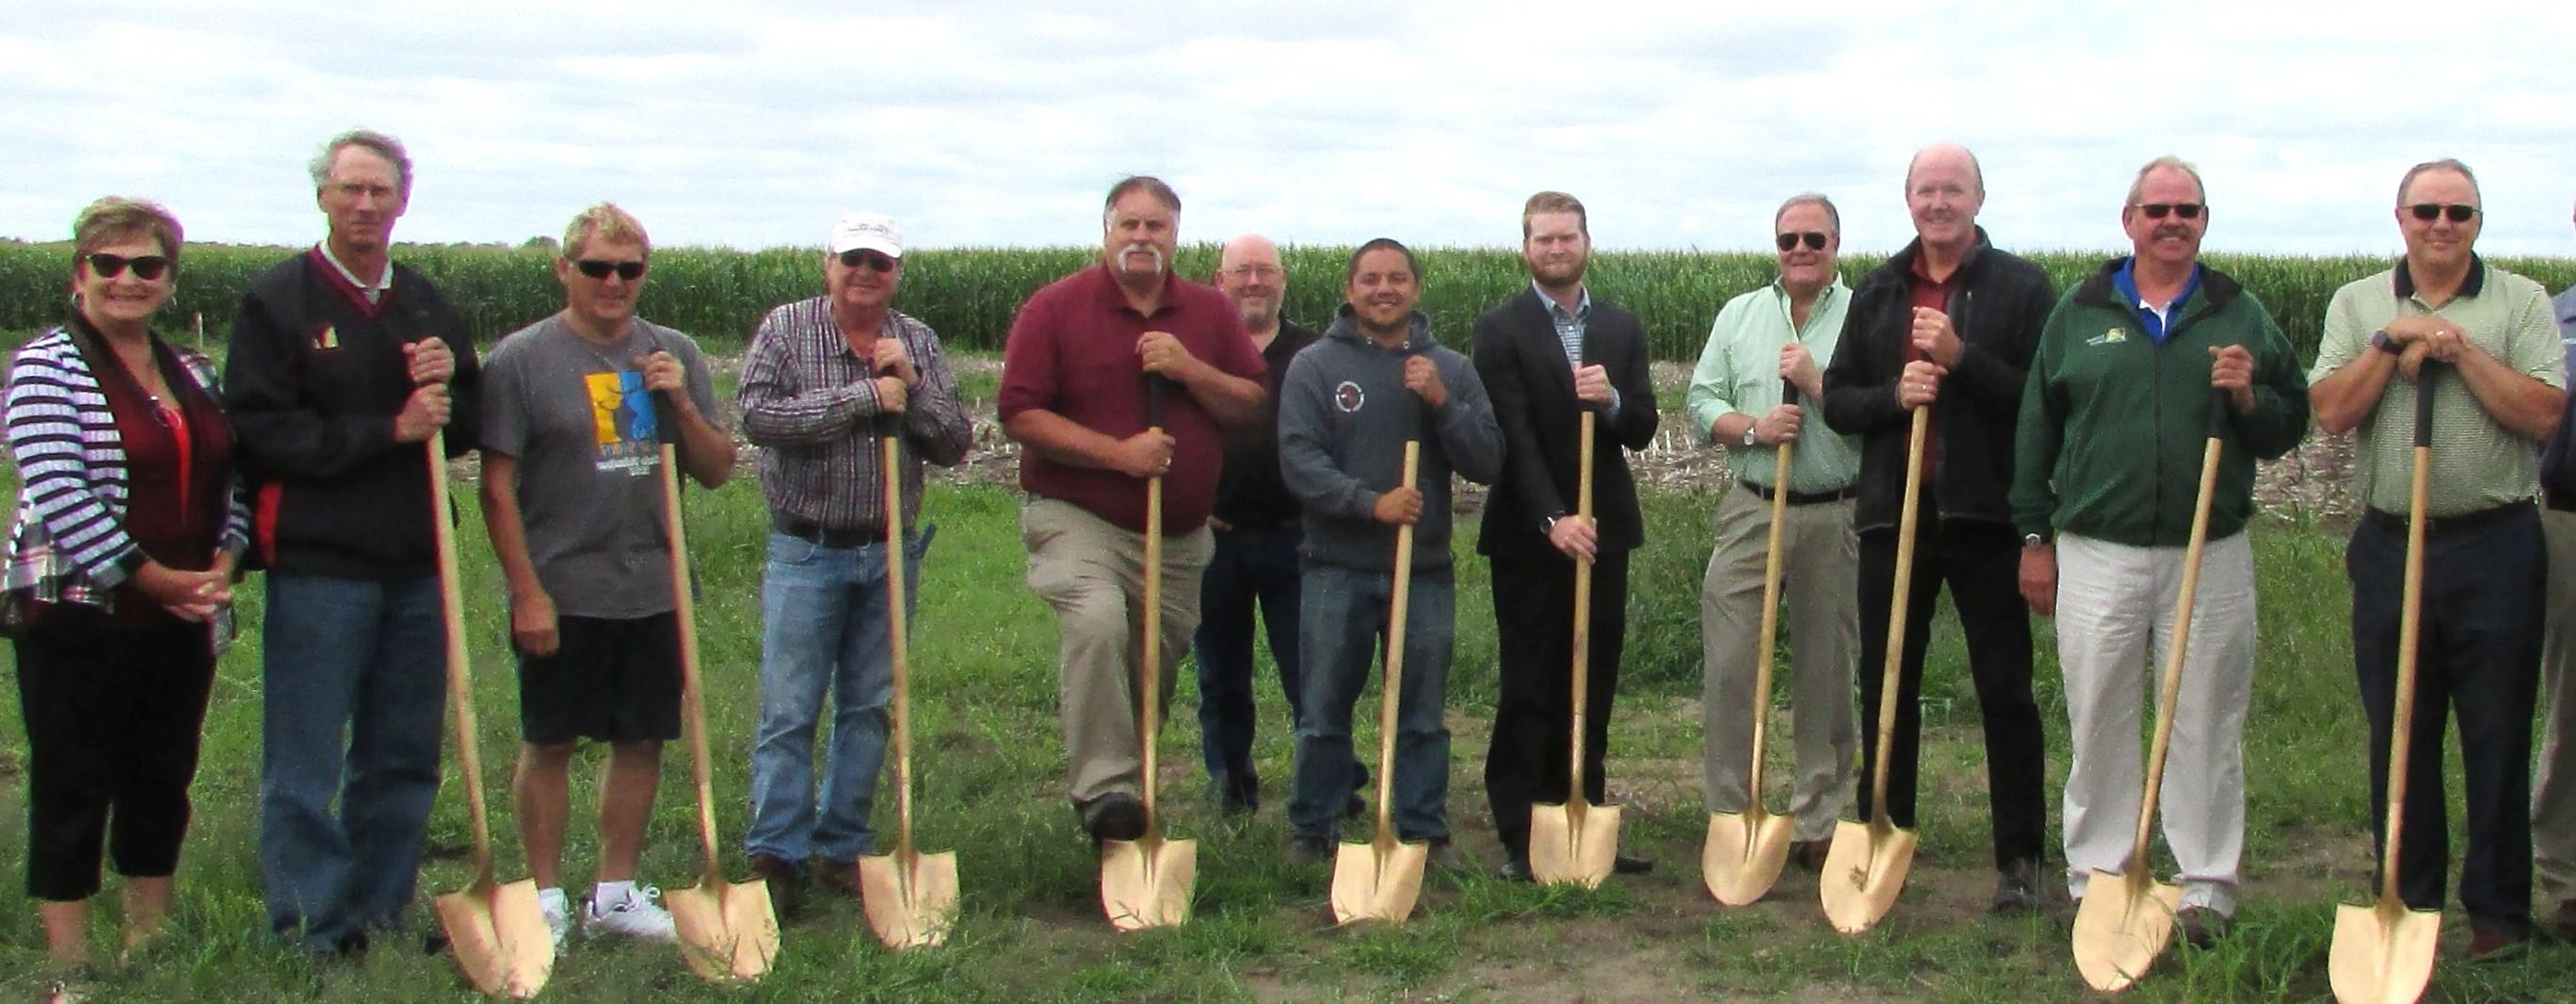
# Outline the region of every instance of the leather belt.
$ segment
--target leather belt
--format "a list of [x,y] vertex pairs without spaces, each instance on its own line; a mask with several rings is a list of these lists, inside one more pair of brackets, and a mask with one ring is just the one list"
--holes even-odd
[[773,519],[773,527],[777,532],[804,540],[819,547],[839,549],[855,548],[884,542],[885,535],[882,523],[846,528],[826,527],[819,523],[792,517],[778,516]]
[[[2536,503],[2529,498],[2481,510],[2449,516],[2432,517],[2427,520],[2427,536],[2463,533],[2481,529],[2517,516],[2536,512]],[[2376,529],[2401,536],[2408,531],[2407,516],[2372,508],[2365,511],[2364,520]]]
[[[1793,506],[1799,506],[1835,502],[1855,498],[1857,494],[1857,487],[1847,486],[1839,490],[1816,493],[1805,493],[1792,490],[1788,494],[1788,503]],[[1777,494],[1777,489],[1751,482],[1738,483],[1754,492],[1756,496],[1765,501],[1772,501]]]

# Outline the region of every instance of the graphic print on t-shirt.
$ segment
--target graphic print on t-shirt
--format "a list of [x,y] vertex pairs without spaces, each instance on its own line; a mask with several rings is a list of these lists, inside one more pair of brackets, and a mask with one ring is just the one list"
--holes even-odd
[[658,457],[659,436],[651,392],[644,386],[642,374],[632,370],[586,374],[585,381],[593,413],[596,436],[596,469],[604,472],[621,470],[638,477],[653,473]]

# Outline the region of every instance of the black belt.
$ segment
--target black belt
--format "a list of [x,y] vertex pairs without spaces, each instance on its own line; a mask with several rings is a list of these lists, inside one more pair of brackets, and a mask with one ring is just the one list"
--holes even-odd
[[839,549],[855,548],[885,541],[885,533],[882,523],[846,528],[827,527],[817,522],[783,516],[773,518],[773,527],[777,532],[801,539],[820,547]]
[[[1788,492],[1788,504],[1795,506],[1835,502],[1855,498],[1857,493],[1856,487],[1848,486],[1838,490],[1818,493]],[[1754,492],[1763,501],[1772,501],[1777,493],[1777,489],[1751,482],[1738,483]]]
[[2544,490],[2543,497],[2545,506],[2554,511],[2576,513],[2576,493],[2553,492]]
[[[2536,512],[2534,500],[2524,499],[2482,510],[2450,516],[2427,518],[2427,532],[2429,536],[2463,533],[2481,529],[2520,516]],[[2371,508],[2364,513],[2364,521],[2374,528],[2389,533],[2403,535],[2408,531],[2408,520],[2406,516]]]

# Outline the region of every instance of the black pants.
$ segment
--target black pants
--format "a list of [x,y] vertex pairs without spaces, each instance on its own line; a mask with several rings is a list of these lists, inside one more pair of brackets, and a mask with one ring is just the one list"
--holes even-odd
[[[1573,562],[1559,554],[1530,558],[1495,558],[1491,564],[1491,589],[1497,620],[1500,693],[1484,777],[1497,835],[1508,854],[1526,857],[1533,802],[1560,803],[1567,799],[1572,723]],[[1601,554],[1593,567],[1584,754],[1584,795],[1592,803],[1605,802],[1603,762],[1626,625],[1628,554]]]
[[[1927,508],[1918,529],[1907,612],[1888,787],[1888,812],[1895,825],[1911,828],[1915,823],[1921,725],[1920,697],[1924,657],[1936,597],[1945,582],[1962,625],[1981,716],[1989,782],[1989,807],[1996,867],[2041,860],[2045,841],[2044,738],[2032,690],[2033,656],[2028,609],[2018,587],[2020,543],[2011,525],[1965,520],[1942,521]],[[1878,751],[1879,714],[1897,550],[1897,531],[1890,529],[1862,533],[1859,544],[1860,662],[1858,668],[1863,755],[1856,805],[1864,818],[1873,810],[1872,785]]]
[[187,790],[193,778],[215,665],[206,626],[176,621],[140,629],[110,625],[103,612],[69,604],[48,608],[43,622],[14,644],[22,712],[29,744],[27,890],[34,899],[63,902],[87,899],[99,890],[102,844],[120,875],[156,878],[173,874],[191,811]]
[[[2443,765],[2447,715],[2458,714],[2464,760],[2467,846],[2459,898],[2474,922],[2518,935],[2528,932],[2533,871],[2529,807],[2532,708],[2536,705],[2547,557],[2537,512],[2527,509],[2462,533],[2428,535],[2399,875],[2400,896],[2414,909],[2439,909],[2445,901],[2448,852]],[[2403,531],[2363,521],[2348,544],[2347,565],[2352,588],[2353,645],[2361,699],[2370,729],[2370,802],[2376,840],[2384,840],[2388,754],[2392,728],[2406,543]]]
[[1200,698],[1198,714],[1202,737],[1202,753],[1215,795],[1233,805],[1258,807],[1259,779],[1251,754],[1257,725],[1253,680],[1256,608],[1276,669],[1292,729],[1298,720],[1301,691],[1298,641],[1301,580],[1298,551],[1303,534],[1294,521],[1276,526],[1216,531],[1213,552],[1201,584],[1201,618],[1193,642]]

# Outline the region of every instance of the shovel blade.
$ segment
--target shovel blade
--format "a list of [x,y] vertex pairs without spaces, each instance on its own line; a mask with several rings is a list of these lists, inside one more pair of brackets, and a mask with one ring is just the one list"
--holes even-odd
[[1383,843],[1344,843],[1337,850],[1329,898],[1336,922],[1344,925],[1371,920],[1402,925],[1409,917],[1416,904],[1427,863],[1428,847],[1422,843],[1401,843],[1390,840]]
[[1718,901],[1729,907],[1747,906],[1761,899],[1776,883],[1786,861],[1793,835],[1794,819],[1768,813],[1756,806],[1743,813],[1711,813],[1702,854],[1703,874],[1707,888]]
[[556,952],[550,929],[545,925],[533,880],[501,884],[481,883],[434,897],[434,907],[449,941],[450,950],[469,982],[482,994],[520,999],[532,997],[547,983]]
[[1540,884],[1576,884],[1595,889],[1613,872],[1618,844],[1620,809],[1615,806],[1570,804],[1533,806],[1529,851],[1532,877]]
[[1903,889],[1917,841],[1915,832],[1888,825],[1842,822],[1837,825],[1819,881],[1820,898],[1828,918],[1837,931],[1850,936],[1865,933],[1889,911]]
[[891,949],[902,950],[942,944],[957,911],[958,882],[955,852],[860,856],[857,867],[864,908],[869,924],[881,942]]
[[1101,863],[1101,897],[1105,912],[1114,929],[1128,933],[1151,927],[1179,926],[1190,917],[1197,848],[1193,840],[1164,840],[1150,834],[1139,841],[1108,841],[1103,844]]
[[2345,1004],[2410,1004],[2421,996],[2433,970],[2440,927],[2439,911],[2407,910],[2399,900],[2385,899],[2373,907],[2339,905],[2329,956],[2330,984],[2337,999]]
[[2143,977],[2172,940],[2182,890],[2144,876],[2133,878],[2095,870],[2087,882],[2087,893],[2077,911],[2072,930],[2071,947],[2078,970],[2089,986],[2105,993],[2121,991]]
[[736,884],[710,880],[697,887],[666,892],[663,903],[672,915],[684,961],[703,980],[712,983],[750,982],[767,973],[779,947],[779,932],[766,886],[757,882]]

